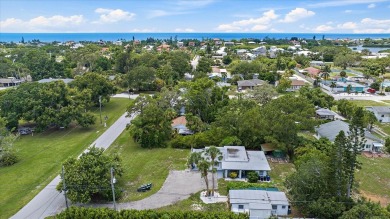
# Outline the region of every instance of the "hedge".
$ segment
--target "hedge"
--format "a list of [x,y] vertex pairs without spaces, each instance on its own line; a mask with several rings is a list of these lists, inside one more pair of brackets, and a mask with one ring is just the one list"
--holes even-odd
[[68,209],[55,216],[55,218],[62,219],[102,219],[106,218],[113,219],[174,219],[249,219],[249,216],[246,214],[236,214],[232,212],[214,212],[192,211],[167,211],[145,210],[126,210],[116,211],[112,209],[104,208],[90,208],[76,207],[72,207]]

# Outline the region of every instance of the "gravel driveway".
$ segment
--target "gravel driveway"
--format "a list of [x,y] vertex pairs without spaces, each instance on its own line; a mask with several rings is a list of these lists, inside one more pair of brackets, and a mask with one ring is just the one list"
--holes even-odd
[[151,196],[141,200],[132,202],[124,203],[120,203],[118,206],[119,209],[138,209],[138,210],[159,208],[165,206],[170,205],[181,200],[187,199],[190,195],[206,188],[204,181],[201,177],[199,172],[183,171],[178,171],[172,170],[169,174],[161,189],[156,193]]

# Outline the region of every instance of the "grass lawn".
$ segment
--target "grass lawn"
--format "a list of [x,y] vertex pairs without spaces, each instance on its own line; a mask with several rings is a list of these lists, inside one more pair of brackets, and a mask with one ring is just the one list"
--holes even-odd
[[[89,128],[73,127],[63,130],[49,130],[45,132],[34,134],[34,136],[21,136],[15,143],[15,148],[20,161],[13,166],[0,168],[0,189],[1,193],[0,198],[0,218],[8,218],[14,214],[27,203],[57,175],[60,171],[62,163],[70,156],[77,156],[95,140],[106,129],[100,124],[99,117],[99,109],[94,109],[97,118],[95,126]],[[110,102],[102,108],[102,116],[108,115],[107,125],[109,125],[116,121],[125,111],[128,104],[129,100],[125,98],[112,98]]]
[[170,211],[188,211],[192,210],[205,211],[209,211],[213,212],[218,211],[230,211],[229,207],[228,207],[227,203],[223,203],[207,204],[203,203],[200,199],[200,192],[198,192],[190,196],[190,198],[180,201],[174,204],[157,209],[157,210]]
[[390,123],[377,123],[377,124],[383,131],[389,135],[390,135]]
[[385,102],[389,104],[390,104],[390,100],[383,100],[383,102]]
[[388,158],[368,158],[363,156],[359,156],[358,159],[362,164],[362,169],[356,172],[356,178],[359,185],[359,190],[363,195],[373,200],[371,201],[381,201],[382,205],[390,204],[390,159]]
[[[128,131],[124,131],[107,151],[109,153],[118,153],[122,159],[122,163],[124,170],[124,175],[118,179],[118,185],[125,189],[123,196],[119,201],[123,202],[139,200],[151,195],[159,190],[167,178],[169,171],[173,169],[178,170],[182,170],[186,168],[186,161],[189,154],[190,150],[166,148],[146,149],[140,147],[132,140]],[[148,183],[153,183],[151,191],[145,192],[138,192],[136,191],[139,186]]]
[[358,106],[364,107],[365,106],[387,106],[388,104],[380,102],[373,101],[369,100],[349,100]]
[[270,173],[271,179],[271,180],[280,191],[282,191],[286,192],[286,189],[284,185],[285,178],[290,174],[295,171],[295,169],[294,164],[290,163],[277,163],[269,162],[271,169]]

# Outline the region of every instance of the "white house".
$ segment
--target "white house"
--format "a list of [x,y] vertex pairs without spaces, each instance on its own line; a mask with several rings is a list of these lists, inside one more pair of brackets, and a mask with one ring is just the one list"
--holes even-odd
[[249,219],[264,219],[268,218],[273,215],[278,216],[284,216],[288,215],[289,211],[289,203],[287,198],[284,192],[273,191],[255,190],[229,190],[229,202],[231,206],[231,211],[237,213],[245,213],[249,214]]
[[296,91],[298,90],[306,84],[305,81],[296,79],[292,79],[291,81],[291,85],[289,89],[286,90],[288,91]]
[[[336,138],[340,131],[344,131],[345,135],[348,136],[349,134],[349,124],[343,121],[339,120],[336,120],[331,122],[323,124],[316,128],[316,138],[324,137],[329,139],[332,142],[334,142]],[[365,145],[362,151],[373,152],[379,152],[383,149],[383,145],[382,140],[378,138],[369,132],[365,130],[365,141],[366,139]]]
[[[218,161],[218,165],[215,166],[217,170],[217,178],[229,178],[231,172],[237,173],[237,179],[245,179],[248,171],[254,171],[258,173],[260,178],[266,177],[270,180],[268,173],[271,169],[263,151],[247,151],[244,146],[226,146],[222,147],[217,147],[222,155],[222,160]],[[204,149],[192,149],[191,153],[196,152],[202,153],[202,156],[209,159],[204,153],[209,147],[205,147]]]
[[311,61],[310,64],[311,67],[321,67],[325,66],[325,63],[322,61]]
[[382,123],[389,123],[390,121],[390,107],[386,106],[369,106],[371,107],[366,107],[367,110],[373,112],[378,121]]
[[261,47],[257,47],[251,50],[252,53],[256,55],[266,55],[267,51],[266,47],[264,46],[259,46]]

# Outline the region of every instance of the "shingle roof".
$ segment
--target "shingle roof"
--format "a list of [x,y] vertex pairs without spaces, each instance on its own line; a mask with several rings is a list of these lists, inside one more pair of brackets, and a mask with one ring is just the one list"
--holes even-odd
[[291,80],[291,86],[304,86],[305,85],[305,81],[299,80],[293,79],[295,80]]
[[333,116],[331,115],[335,116],[337,114],[332,111],[328,109],[321,108],[321,109],[316,110],[316,114],[322,116]]
[[185,116],[181,116],[179,117],[178,117],[172,120],[172,127],[175,128],[180,128],[184,126],[185,127],[187,123],[186,117]]
[[54,81],[58,81],[60,80],[64,82],[66,84],[67,84],[73,81],[75,79],[68,79],[70,78],[62,79],[54,79],[50,78],[48,79],[42,79],[37,82],[42,83],[49,83]]
[[250,80],[245,80],[237,81],[238,86],[241,87],[251,87],[264,84],[265,82],[265,81],[258,79],[254,79]]
[[380,113],[390,113],[390,107],[388,106],[372,106],[372,108],[375,112]]

